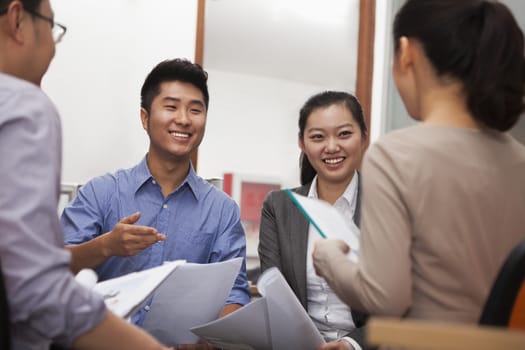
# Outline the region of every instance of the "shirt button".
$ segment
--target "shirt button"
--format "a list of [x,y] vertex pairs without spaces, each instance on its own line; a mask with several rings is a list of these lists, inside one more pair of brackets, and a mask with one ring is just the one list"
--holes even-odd
[[154,180],[151,181],[153,182],[151,183],[156,184],[156,181]]
[[147,304],[144,308],[145,311],[150,311],[150,306],[148,305]]
[[164,209],[167,209],[168,207],[167,203],[166,205],[165,203],[163,206]]

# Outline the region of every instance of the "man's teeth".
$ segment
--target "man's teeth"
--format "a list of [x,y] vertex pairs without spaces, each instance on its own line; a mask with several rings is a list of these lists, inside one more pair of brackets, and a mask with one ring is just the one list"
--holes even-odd
[[188,138],[189,138],[189,134],[177,132],[171,132],[169,133],[177,137]]
[[343,161],[344,158],[340,157],[342,158],[329,159],[325,159],[324,162],[330,164],[335,164]]

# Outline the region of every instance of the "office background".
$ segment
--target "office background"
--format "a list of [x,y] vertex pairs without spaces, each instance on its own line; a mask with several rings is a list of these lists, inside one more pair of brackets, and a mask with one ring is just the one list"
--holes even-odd
[[[224,172],[276,181],[285,188],[299,185],[299,149],[297,145],[297,121],[299,108],[310,95],[326,89],[338,89],[356,93],[360,0],[205,0],[203,66],[209,73],[210,105],[205,138],[198,152],[197,173],[205,178],[223,177]],[[52,98],[61,113],[63,125],[63,183],[83,184],[92,177],[135,165],[147,151],[148,139],[140,124],[140,88],[147,73],[161,60],[177,57],[195,59],[199,0],[52,0],[56,20],[68,26],[68,32],[57,48],[55,58],[43,83],[43,88]],[[393,15],[404,0],[375,0],[375,31],[370,136],[372,142],[388,131],[412,124],[394,86],[390,72],[392,56],[391,25]],[[525,3],[520,0],[503,0],[513,12],[521,27],[525,30]],[[525,143],[525,117],[512,132],[521,142]],[[252,243],[248,250],[253,253],[256,248]]]
[[[296,0],[207,0],[205,16],[204,67],[208,70],[211,99],[206,136],[199,150],[198,173],[205,178],[221,176],[225,171],[280,178],[284,187],[298,185],[298,169],[297,124],[298,110],[307,97],[321,89],[344,89],[354,93],[357,55],[357,34],[359,19],[359,0],[300,1]],[[151,68],[162,59],[177,57],[194,59],[198,0],[111,0],[52,0],[56,19],[68,26],[68,33],[57,47],[56,56],[43,83],[43,88],[55,102],[62,116],[63,128],[63,182],[82,183],[95,176],[134,165],[147,151],[147,137],[141,127],[139,117],[139,91],[144,78]],[[390,32],[392,16],[403,0],[376,0],[374,75],[371,118],[371,141],[385,132],[411,123],[390,79],[391,42]],[[525,3],[519,0],[504,0],[514,13],[521,27],[525,29]],[[525,141],[525,119],[513,132]]]
[[51,0],[57,22],[66,24],[68,30],[62,42],[57,45],[55,57],[42,85],[55,103],[62,117],[63,137],[63,164],[62,181],[67,182],[83,183],[95,176],[121,168],[133,166],[142,158],[147,150],[148,139],[140,124],[140,89],[147,74],[161,60],[176,57],[194,58],[197,9],[197,0],[110,0]]

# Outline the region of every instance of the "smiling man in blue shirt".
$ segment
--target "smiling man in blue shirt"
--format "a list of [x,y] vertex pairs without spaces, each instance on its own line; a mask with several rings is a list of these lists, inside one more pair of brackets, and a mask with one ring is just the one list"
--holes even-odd
[[[182,59],[162,61],[148,74],[141,91],[141,122],[150,139],[149,151],[140,163],[132,168],[94,178],[81,188],[76,198],[65,208],[61,218],[65,233],[65,244],[72,253],[72,268],[74,272],[86,267],[95,268],[101,280],[107,279],[160,265],[167,260],[185,259],[189,262],[202,263],[211,263],[245,256],[245,234],[240,222],[240,213],[237,204],[228,196],[195,174],[189,157],[203,140],[209,97],[207,87],[207,73],[198,65]],[[221,315],[231,312],[249,302],[250,298],[244,263]],[[139,325],[143,323],[148,307],[146,306],[132,320]]]

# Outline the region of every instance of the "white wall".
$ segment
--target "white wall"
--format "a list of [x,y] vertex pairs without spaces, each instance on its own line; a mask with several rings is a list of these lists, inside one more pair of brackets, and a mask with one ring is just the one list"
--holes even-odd
[[258,75],[311,84],[355,86],[357,61],[359,10],[359,0],[206,0],[204,63],[207,68],[240,73]]
[[183,57],[194,60],[197,6],[197,0],[110,0],[51,0],[57,21],[67,26],[68,30],[62,42],[58,44],[54,60],[43,82],[43,88],[56,104],[62,117],[63,135],[63,162],[62,181],[67,182],[77,182],[82,183],[95,176],[121,168],[132,166],[142,158],[147,150],[148,139],[140,124],[140,88],[148,72],[160,61],[168,58]]
[[204,177],[221,177],[226,171],[250,176],[279,179],[284,187],[299,186],[299,150],[297,141],[299,109],[310,96],[325,90],[344,90],[355,94],[358,30],[359,0],[327,0],[321,1],[283,0],[207,0],[206,5],[206,15],[204,57],[204,67],[209,73],[210,107],[208,115],[206,136],[199,149],[198,162],[198,174]]
[[279,179],[284,187],[299,186],[299,148],[297,143],[299,110],[304,102],[312,95],[328,88],[320,86],[253,75],[220,71],[209,69],[210,106],[207,119],[207,132],[199,149],[198,164],[198,173],[204,177],[222,177],[224,172],[233,172],[249,175]]

